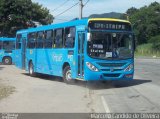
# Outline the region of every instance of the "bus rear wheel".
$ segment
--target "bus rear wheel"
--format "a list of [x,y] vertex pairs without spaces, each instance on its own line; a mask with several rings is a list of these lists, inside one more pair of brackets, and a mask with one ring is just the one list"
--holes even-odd
[[65,83],[69,84],[74,83],[74,79],[72,79],[72,74],[70,66],[66,66],[63,71],[63,79]]
[[35,76],[34,67],[34,66],[32,62],[30,62],[29,65],[29,75],[31,76]]
[[7,65],[11,65],[12,63],[12,59],[9,57],[4,57],[3,60],[3,64]]

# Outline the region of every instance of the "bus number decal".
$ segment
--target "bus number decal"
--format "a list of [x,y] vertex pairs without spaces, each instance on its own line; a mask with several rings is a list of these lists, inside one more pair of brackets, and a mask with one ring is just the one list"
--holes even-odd
[[30,50],[30,54],[33,54],[33,52],[34,51]]
[[59,62],[63,61],[63,55],[61,54],[53,54],[52,59],[54,60],[52,61]]
[[70,60],[72,63],[73,59],[73,55],[68,55],[69,62]]

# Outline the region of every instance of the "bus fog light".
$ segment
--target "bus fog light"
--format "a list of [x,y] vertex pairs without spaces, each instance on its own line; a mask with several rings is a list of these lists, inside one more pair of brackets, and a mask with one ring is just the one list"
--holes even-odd
[[96,71],[97,73],[98,70],[95,66],[88,62],[86,62],[87,67],[91,70],[94,71]]
[[131,64],[123,71],[129,71],[133,70],[133,64]]
[[128,78],[132,78],[134,76],[131,74],[126,74],[125,77]]

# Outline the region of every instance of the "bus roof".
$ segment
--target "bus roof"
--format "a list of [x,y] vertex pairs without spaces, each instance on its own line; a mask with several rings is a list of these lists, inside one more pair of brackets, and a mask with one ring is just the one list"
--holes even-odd
[[86,19],[76,20],[72,20],[67,22],[55,24],[41,26],[34,28],[25,29],[17,31],[17,34],[23,33],[34,32],[44,30],[46,30],[60,28],[73,26],[86,25],[87,25],[89,21],[110,21],[121,22],[130,23],[129,21],[125,20],[110,18],[84,18]]
[[26,29],[18,31],[17,34],[21,33],[30,32],[38,31],[45,30],[53,29],[67,27],[74,26],[83,25],[87,25],[88,21],[88,19],[84,19],[80,20],[75,20],[67,22],[55,24],[41,26],[39,27]]
[[0,37],[0,41],[15,41],[16,39],[17,38],[12,38],[4,37]]

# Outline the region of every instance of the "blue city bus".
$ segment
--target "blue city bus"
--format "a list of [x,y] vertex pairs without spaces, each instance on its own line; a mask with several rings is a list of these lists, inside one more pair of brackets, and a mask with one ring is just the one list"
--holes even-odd
[[17,67],[27,70],[32,77],[35,73],[39,73],[57,76],[63,77],[64,81],[67,83],[77,80],[89,81],[92,80],[129,80],[133,79],[134,71],[134,35],[129,21],[117,19],[105,18],[90,18],[88,19],[76,20],[58,24],[55,24],[22,30],[18,31],[16,35],[16,61],[15,63]]
[[14,61],[14,57],[15,43],[16,38],[11,38],[1,37],[0,40],[0,63],[2,63],[6,65],[11,65]]

